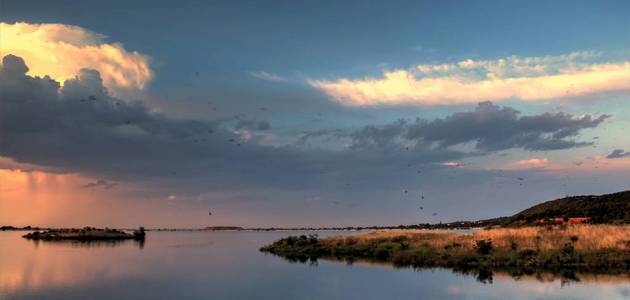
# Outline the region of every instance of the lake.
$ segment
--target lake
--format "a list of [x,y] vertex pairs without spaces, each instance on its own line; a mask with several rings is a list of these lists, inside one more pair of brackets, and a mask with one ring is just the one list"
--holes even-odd
[[[146,243],[142,244],[132,241],[112,243],[33,242],[20,238],[25,232],[0,232],[0,299],[237,299],[551,299],[630,299],[630,276],[578,275],[579,281],[568,281],[550,276],[513,278],[504,274],[493,274],[492,278],[480,281],[475,277],[440,269],[417,271],[409,268],[397,269],[386,265],[365,263],[349,264],[324,260],[313,263],[291,263],[281,258],[259,252],[258,248],[279,238],[301,232],[148,232]],[[336,232],[319,232],[320,236],[347,234]]]

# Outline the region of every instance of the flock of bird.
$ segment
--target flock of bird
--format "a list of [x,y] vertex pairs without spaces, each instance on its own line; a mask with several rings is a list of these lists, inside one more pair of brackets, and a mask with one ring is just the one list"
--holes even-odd
[[[92,95],[87,98],[80,99],[80,102],[85,103],[93,102],[99,99],[97,97]],[[240,141],[234,138],[229,138],[227,141],[239,147],[242,145]],[[195,143],[206,141],[206,138],[196,138],[192,140]],[[525,178],[521,177],[516,177],[517,180],[522,187]],[[241,117],[246,115],[244,114],[232,116],[232,119],[239,120]],[[207,129],[207,134],[211,135],[216,134],[214,129]],[[266,111],[269,110],[265,107],[258,107],[257,110],[260,111]],[[420,195],[420,199],[421,201],[425,200],[425,196],[423,192]],[[127,125],[132,124],[132,120],[127,120],[123,122]],[[422,205],[418,206],[420,211],[424,211],[425,206]],[[409,189],[404,189],[403,191],[404,195],[409,193]],[[116,101],[113,103],[117,106],[121,105],[120,101]],[[430,214],[433,216],[437,216],[438,215],[437,211]],[[212,211],[208,211],[208,217],[213,215]],[[417,170],[415,174],[422,174],[421,170]],[[172,171],[171,174],[175,176],[178,172]],[[406,166],[410,168],[414,165],[410,163]],[[215,107],[211,107],[214,112],[218,109]],[[404,149],[409,152],[410,150],[408,146]],[[576,166],[579,166],[583,163],[575,163]],[[349,188],[350,183],[344,184]],[[208,104],[212,105],[212,102],[208,102]],[[316,115],[321,116],[321,112]],[[221,134],[220,132],[216,132],[217,134]],[[198,72],[196,75],[199,76]]]

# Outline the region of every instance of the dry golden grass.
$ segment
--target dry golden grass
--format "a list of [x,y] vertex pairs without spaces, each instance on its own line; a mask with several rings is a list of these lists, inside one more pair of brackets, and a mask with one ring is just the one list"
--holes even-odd
[[347,237],[335,237],[323,239],[323,243],[336,243],[343,240],[352,239],[360,243],[380,239],[389,239],[399,236],[405,236],[411,244],[426,244],[435,249],[441,249],[454,243],[460,244],[462,249],[473,249],[477,240],[492,240],[492,244],[495,249],[509,249],[515,243],[519,249],[530,249],[546,251],[554,251],[561,250],[565,244],[572,242],[570,237],[577,236],[578,240],[573,243],[576,251],[590,251],[613,248],[623,250],[630,250],[630,226],[598,225],[576,225],[574,226],[548,228],[544,227],[505,228],[481,230],[473,234],[468,234],[450,231],[420,230],[394,230],[378,231]]
[[534,249],[539,249],[544,251],[561,249],[566,243],[571,242],[571,237],[574,236],[578,237],[578,241],[574,243],[575,250],[580,251],[590,251],[611,248],[627,250],[630,237],[630,226],[601,225],[577,225],[564,228],[556,227],[550,229],[543,227],[530,227],[513,229],[505,228],[480,231],[472,236],[473,240],[486,239],[491,239],[494,246],[498,248],[509,247],[514,240],[520,247]]

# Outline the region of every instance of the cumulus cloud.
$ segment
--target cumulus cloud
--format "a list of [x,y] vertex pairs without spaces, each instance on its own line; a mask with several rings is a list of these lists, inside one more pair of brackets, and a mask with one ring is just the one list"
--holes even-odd
[[630,157],[630,152],[626,152],[625,150],[621,149],[614,149],[610,154],[606,156],[606,158],[611,159],[621,158],[626,157]]
[[458,112],[444,118],[439,118],[431,121],[419,120],[409,125],[406,134],[406,138],[414,140],[421,139],[425,141],[436,143],[441,147],[446,147],[471,143],[478,149],[484,151],[495,151],[513,148],[521,148],[529,150],[551,150],[564,149],[581,146],[591,145],[591,142],[580,142],[573,139],[581,130],[596,127],[611,116],[607,115],[596,117],[591,115],[575,116],[561,112],[555,113],[546,113],[529,116],[521,116],[519,111],[509,107],[503,107],[487,102],[482,102],[471,112]]
[[469,59],[450,64],[419,65],[411,69],[402,69],[385,72],[381,78],[363,78],[359,79],[341,78],[337,80],[311,80],[309,83],[345,105],[353,106],[380,105],[444,105],[515,99],[530,101],[587,95],[597,93],[630,89],[630,61],[612,62],[600,62],[601,53],[587,52],[577,52],[559,56],[525,57],[513,56],[495,60],[475,60]]
[[[503,107],[487,102],[481,102],[472,112],[458,112],[443,118],[439,118],[432,120],[416,119],[415,121],[401,120],[385,125],[368,125],[349,133],[330,132],[337,138],[349,138],[351,142],[349,148],[354,149],[377,149],[390,150],[403,148],[409,150],[430,148],[445,149],[452,147],[469,148],[485,153],[515,148],[520,148],[528,150],[557,150],[592,145],[592,142],[583,142],[575,140],[581,130],[597,127],[611,116],[603,115],[596,117],[589,115],[575,116],[560,112],[526,116],[521,116],[519,111],[509,107]],[[328,134],[321,131],[318,135]]]
[[[401,120],[386,125],[369,125],[353,130],[323,130],[294,137],[299,145],[274,146],[262,144],[255,139],[245,139],[225,123],[231,121],[176,119],[150,110],[141,101],[124,101],[109,94],[98,71],[85,69],[62,85],[49,77],[27,76],[28,68],[21,58],[10,55],[3,58],[0,72],[0,156],[16,163],[43,167],[54,172],[71,172],[106,181],[141,181],[152,182],[177,181],[179,192],[186,187],[208,189],[240,189],[244,187],[297,188],[346,187],[338,183],[356,180],[365,184],[364,189],[391,185],[392,180],[383,180],[397,175],[397,183],[415,180],[399,171],[411,164],[424,166],[423,173],[432,166],[439,168],[442,162],[457,162],[481,150],[490,151],[513,148],[536,149],[563,149],[587,144],[573,140],[582,129],[598,126],[608,116],[594,117],[588,115],[577,117],[561,113],[524,116],[514,109],[482,103],[472,112],[455,113],[442,119],[409,121]],[[343,147],[302,147],[309,138],[344,140]],[[267,131],[269,125],[262,121],[252,121],[239,125]],[[473,143],[477,151],[464,151],[454,146]]]
[[[482,102],[472,111],[454,113],[445,117],[432,120],[417,119],[413,121],[401,119],[394,122],[380,125],[368,125],[353,129],[325,129],[304,133],[295,143],[301,147],[316,139],[318,147],[333,140],[341,143],[347,151],[357,155],[365,155],[375,161],[387,161],[393,156],[399,156],[398,163],[405,160],[414,162],[417,158],[422,157],[424,163],[446,167],[461,167],[466,166],[462,159],[492,154],[500,151],[514,149],[523,149],[533,151],[559,150],[592,145],[592,141],[585,142],[576,139],[583,130],[597,127],[610,117],[609,115],[594,116],[588,115],[575,116],[560,112],[521,116],[520,112],[512,108],[495,105],[489,102]],[[532,158],[510,163],[506,168],[511,170],[545,168],[551,167],[548,158]]]
[[[372,174],[391,174],[393,161],[400,166],[412,158],[420,164],[461,158],[461,153],[428,149],[421,153],[392,153],[386,154],[367,151],[339,151],[327,149],[307,149],[291,146],[271,146],[258,143],[255,139],[245,140],[223,121],[175,119],[150,110],[141,101],[123,101],[110,95],[102,83],[99,72],[87,69],[80,70],[78,75],[62,84],[48,77],[35,77],[27,75],[28,68],[23,60],[16,56],[8,55],[3,58],[0,76],[0,155],[17,163],[44,167],[55,172],[74,172],[102,180],[131,181],[176,180],[179,187],[190,185],[209,189],[250,186],[279,187],[288,188],[327,184],[352,177],[368,177]],[[270,125],[262,120],[241,125],[254,127],[259,130],[268,130]]]
[[[82,68],[77,76],[66,81],[63,86],[49,77],[33,77],[25,74],[28,69],[22,59],[16,56],[8,55],[3,58],[0,73],[0,154],[23,163],[31,163],[77,171],[116,169],[141,172],[144,167],[147,172],[163,170],[168,163],[160,164],[155,163],[175,157],[189,157],[188,162],[201,155],[202,147],[191,147],[195,139],[205,138],[216,126],[215,122],[175,120],[149,110],[142,102],[124,101],[109,95],[107,90],[102,84],[99,72]],[[238,138],[226,131],[221,139]],[[217,150],[210,149],[206,152],[210,155]]]
[[105,36],[80,27],[61,24],[0,23],[0,31],[2,35],[2,41],[0,45],[0,56],[12,54],[22,57],[29,62],[29,75],[38,76],[43,76],[47,75],[60,82],[73,78],[83,67],[98,70],[106,87],[116,95],[128,95],[144,89],[153,76],[149,56],[133,51],[128,51],[120,44],[106,42]]

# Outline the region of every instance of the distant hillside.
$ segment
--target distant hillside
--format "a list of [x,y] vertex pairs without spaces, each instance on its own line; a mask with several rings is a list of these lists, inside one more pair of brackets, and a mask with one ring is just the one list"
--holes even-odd
[[509,218],[511,223],[524,223],[531,224],[545,220],[561,218],[566,220],[572,218],[588,218],[589,223],[594,223],[598,224],[605,223],[630,223],[630,191],[625,191],[616,193],[596,196],[597,195],[567,197],[542,203],[522,211]]

